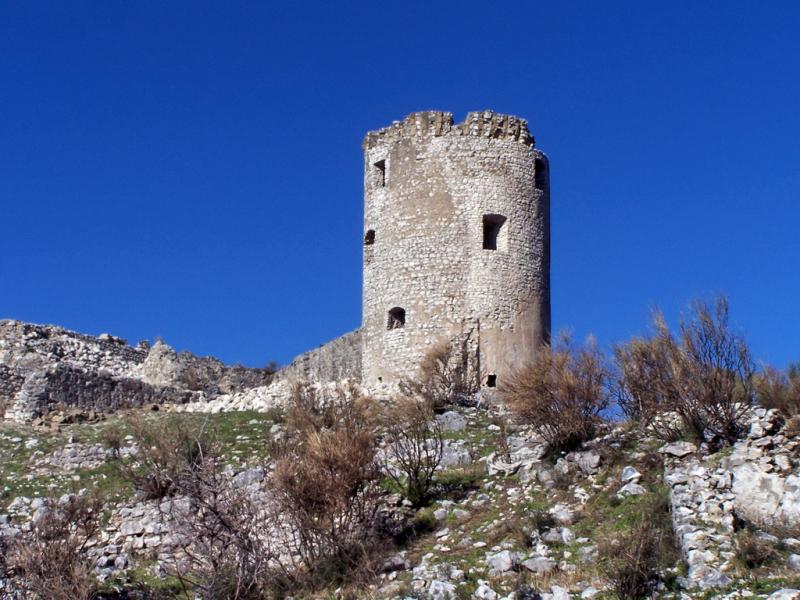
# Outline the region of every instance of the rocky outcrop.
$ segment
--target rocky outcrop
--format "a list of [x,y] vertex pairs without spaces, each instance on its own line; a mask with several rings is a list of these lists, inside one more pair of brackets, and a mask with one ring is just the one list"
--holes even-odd
[[730,473],[735,509],[740,518],[757,526],[780,530],[800,527],[800,458],[797,451],[800,447],[800,438],[788,437],[780,427],[781,420],[776,412],[763,409],[755,409],[748,437],[734,445],[731,453],[723,462],[724,468]]
[[665,457],[665,480],[671,491],[671,508],[674,530],[688,566],[687,585],[696,585],[704,588],[724,586],[730,582],[733,567],[736,531],[745,524],[779,532],[800,528],[800,464],[795,451],[800,447],[800,439],[787,436],[781,429],[782,422],[777,411],[754,407],[750,415],[750,426],[747,438],[735,443],[731,449],[712,454],[688,442],[678,442],[666,445],[660,450]]

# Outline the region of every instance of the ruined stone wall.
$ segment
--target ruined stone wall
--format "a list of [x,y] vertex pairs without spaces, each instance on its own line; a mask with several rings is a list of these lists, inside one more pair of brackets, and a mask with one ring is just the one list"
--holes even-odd
[[134,348],[120,338],[105,334],[96,337],[77,333],[59,327],[5,320],[0,322],[0,418],[23,420],[47,413],[57,406],[105,412],[113,409],[198,399],[201,394],[205,398],[212,398],[220,394],[232,394],[268,384],[273,374],[268,370],[226,365],[212,357],[200,357],[188,352],[176,352],[161,341],[151,347],[143,342]]
[[355,330],[331,341],[315,349],[300,355],[293,360],[291,364],[283,368],[275,375],[281,380],[302,379],[322,383],[333,382],[345,379],[361,380],[362,362],[362,341],[361,330]]
[[13,320],[1,320],[0,325],[0,363],[24,370],[30,370],[58,362],[68,363],[87,370],[103,371],[118,376],[136,376],[139,366],[147,357],[147,350],[139,347],[131,347],[122,339],[106,334],[96,337],[82,334],[59,327],[29,323]]
[[25,378],[25,374],[19,370],[0,364],[0,419],[7,408],[14,400],[16,394],[23,385]]
[[[414,375],[424,353],[440,339],[476,339],[481,372],[501,374],[511,366],[532,358],[537,345],[549,337],[549,189],[546,157],[532,146],[534,141],[524,120],[488,112],[470,113],[464,123],[454,124],[451,113],[435,112],[416,113],[387,128],[367,134],[364,143],[365,187],[363,301],[363,379],[368,385]],[[484,249],[484,218],[500,220],[493,249]],[[405,311],[405,325],[389,327],[391,309],[397,307]]]
[[7,406],[6,419],[24,422],[57,410],[75,410],[107,413],[120,409],[174,403],[185,403],[200,398],[199,393],[170,387],[155,386],[130,377],[119,377],[106,373],[88,372],[64,363],[58,363],[47,368],[35,371],[27,376],[13,403]]

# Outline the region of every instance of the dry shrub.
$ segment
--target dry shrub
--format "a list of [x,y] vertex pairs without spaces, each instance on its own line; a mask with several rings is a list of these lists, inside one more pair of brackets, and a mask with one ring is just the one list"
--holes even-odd
[[440,341],[427,352],[419,366],[417,379],[400,382],[404,395],[420,397],[436,410],[442,410],[449,405],[470,405],[474,403],[472,397],[480,389],[479,376],[475,360],[470,354],[465,340],[460,346],[454,342]]
[[683,420],[692,424],[698,433],[707,431],[727,441],[734,441],[741,433],[743,420],[754,399],[752,381],[754,366],[746,341],[739,335],[731,331],[728,325],[729,310],[727,298],[721,297],[716,300],[713,307],[701,302],[694,303],[692,318],[682,321],[680,327],[681,352],[677,353],[675,361],[677,374],[676,389]]
[[388,462],[384,467],[385,472],[405,491],[405,495],[416,507],[422,504],[428,499],[435,472],[441,461],[444,447],[443,431],[435,416],[432,406],[426,401],[408,397],[404,397],[384,410],[383,423],[386,437]]
[[629,530],[602,541],[598,547],[603,572],[616,596],[621,600],[636,600],[649,597],[653,590],[658,578],[658,571],[666,542],[664,532],[645,518]]
[[121,461],[120,470],[145,497],[152,499],[172,498],[159,504],[179,550],[176,563],[167,566],[171,573],[182,584],[185,595],[202,599],[256,600],[280,595],[290,584],[292,577],[288,566],[278,560],[281,551],[278,518],[274,508],[264,496],[237,483],[221,454],[216,433],[203,425],[194,425],[185,418],[173,416],[159,421],[134,421],[131,425],[139,451],[134,460]]
[[[652,426],[657,434],[665,439],[674,439],[679,430],[696,434],[700,439],[708,436],[731,443],[741,435],[746,415],[754,399],[753,377],[754,366],[746,341],[729,328],[729,309],[727,299],[720,296],[712,305],[702,302],[693,303],[690,315],[681,319],[678,336],[673,336],[660,312],[654,318],[655,333],[651,338],[635,340],[617,348],[616,353],[620,374],[620,403],[627,415],[638,419],[646,426]],[[677,427],[670,422],[669,414],[675,414],[679,420]]]
[[610,531],[600,538],[598,548],[601,569],[617,597],[623,600],[633,600],[650,596],[664,569],[674,566],[679,557],[678,551],[672,527],[668,494],[654,494],[640,505],[637,511],[627,517],[628,527],[621,531]]
[[278,509],[293,533],[293,549],[300,558],[312,586],[359,574],[371,568],[378,535],[378,522],[380,469],[376,459],[376,447],[372,418],[374,409],[371,401],[358,395],[353,388],[340,387],[327,398],[310,385],[300,384],[295,387],[293,401],[287,417],[287,442],[280,452],[272,479]]
[[20,591],[33,597],[51,600],[88,600],[94,597],[98,589],[98,582],[92,570],[92,566],[85,553],[89,540],[99,531],[98,514],[103,504],[98,498],[70,496],[64,500],[47,499],[43,505],[37,518],[32,521],[30,530],[22,532],[10,541],[5,559],[7,571],[11,574],[14,586]]
[[118,463],[118,469],[122,477],[131,483],[136,491],[146,500],[163,498],[174,494],[177,481],[187,467],[193,465],[201,458],[203,445],[209,446],[204,429],[177,415],[171,415],[166,418],[155,420],[145,420],[141,418],[132,418],[129,423],[138,451],[135,456]]
[[649,339],[635,339],[615,347],[614,353],[617,366],[618,380],[616,388],[618,398],[617,402],[624,415],[636,423],[642,428],[651,428],[660,439],[671,440],[679,438],[682,431],[682,425],[679,419],[670,418],[667,413],[675,409],[669,379],[672,372],[670,363],[672,340],[668,337],[657,335]]
[[601,418],[601,412],[608,406],[610,398],[609,386],[610,374],[606,359],[591,339],[580,349],[573,348],[568,338],[564,338],[557,348],[542,346],[538,351],[534,362],[513,372],[500,386],[499,393],[511,411],[520,422],[532,425],[554,451],[571,450],[592,437]]
[[169,504],[169,520],[176,525],[182,559],[181,568],[174,569],[174,575],[194,597],[209,600],[224,598],[231,600],[255,600],[278,596],[291,585],[292,577],[288,566],[279,560],[281,548],[278,518],[271,505],[252,490],[237,484],[224,467],[224,462],[218,453],[218,445],[198,437],[198,455],[190,462],[184,462],[174,481],[174,490],[177,500]]
[[760,405],[767,408],[779,410],[784,416],[789,418],[800,413],[800,375],[794,366],[790,365],[786,373],[767,365],[761,373],[756,376],[754,382],[756,397]]
[[749,530],[745,529],[736,536],[736,542],[735,553],[736,559],[740,566],[747,569],[753,569],[767,565],[776,561],[782,558],[780,554],[771,543],[758,537],[756,534]]
[[110,451],[113,459],[118,459],[124,442],[125,434],[122,428],[117,425],[112,425],[103,429],[101,433],[101,441],[104,447]]

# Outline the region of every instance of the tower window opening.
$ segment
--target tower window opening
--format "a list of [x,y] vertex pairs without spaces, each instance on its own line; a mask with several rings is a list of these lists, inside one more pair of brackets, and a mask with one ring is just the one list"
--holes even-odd
[[373,245],[375,241],[375,230],[371,229],[366,232],[364,239],[364,244],[367,245]]
[[483,216],[483,249],[488,250],[498,250],[498,246],[502,250],[505,244],[504,225],[507,219],[503,216],[498,214],[487,214]]
[[386,163],[385,158],[374,163],[374,166],[376,174],[377,185],[380,187],[385,187],[386,183]]
[[496,374],[488,374],[486,382],[486,386],[489,387],[496,387],[497,382],[497,378]]
[[399,307],[395,307],[390,309],[388,313],[388,319],[387,328],[389,330],[402,328],[405,326],[406,316],[406,312],[404,308]]
[[545,190],[547,183],[547,168],[545,162],[541,159],[536,159],[534,163],[535,175],[535,187],[540,190]]

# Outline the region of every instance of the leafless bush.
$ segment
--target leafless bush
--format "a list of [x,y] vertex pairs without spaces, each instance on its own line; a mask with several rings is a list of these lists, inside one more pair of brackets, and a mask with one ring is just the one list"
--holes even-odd
[[780,371],[770,366],[766,366],[754,379],[754,385],[758,402],[764,407],[777,409],[786,417],[791,417],[800,413],[800,375],[790,369],[789,374]]
[[663,558],[665,548],[668,544],[663,531],[646,518],[643,518],[629,530],[602,540],[598,547],[602,569],[614,592],[620,600],[637,600],[649,597],[658,578],[658,570]]
[[443,341],[433,346],[426,354],[419,366],[419,373],[416,379],[403,381],[401,385],[404,395],[420,397],[437,411],[449,405],[468,405],[472,403],[471,397],[479,388],[479,374],[476,367],[476,361],[471,357],[465,342],[460,344]]
[[610,374],[606,359],[591,340],[582,348],[575,350],[566,337],[557,348],[542,346],[538,351],[534,362],[512,373],[499,388],[499,393],[517,419],[524,423],[531,424],[550,446],[551,450],[570,450],[592,437],[601,418],[601,412],[608,406],[610,398]]
[[175,494],[176,483],[187,467],[193,465],[202,458],[202,447],[208,444],[204,430],[178,415],[171,415],[166,418],[156,420],[132,419],[130,425],[138,452],[128,460],[120,461],[118,467],[121,476],[132,484],[136,491],[146,499],[159,499]]
[[729,310],[727,298],[719,297],[712,306],[702,302],[694,302],[692,318],[682,320],[680,327],[680,345],[674,355],[675,390],[683,420],[701,434],[707,431],[724,440],[733,441],[740,435],[744,418],[754,399],[753,382],[754,365],[746,341],[730,329],[728,324]]
[[626,414],[639,419],[646,425],[652,425],[658,435],[667,439],[675,438],[675,427],[667,418],[670,413],[678,416],[680,430],[693,432],[702,439],[706,434],[723,441],[734,441],[741,433],[744,420],[754,398],[753,378],[754,366],[745,340],[729,328],[729,309],[727,300],[721,296],[712,305],[696,301],[688,318],[682,318],[677,337],[673,335],[660,312],[654,318],[655,334],[646,340],[635,340],[615,350],[621,376],[621,405]]
[[383,426],[385,430],[389,463],[385,467],[386,472],[405,492],[406,497],[416,505],[421,505],[427,499],[432,486],[435,472],[440,463],[444,447],[443,432],[431,406],[427,401],[404,397],[384,410]]
[[12,577],[13,584],[19,591],[37,598],[45,598],[49,600],[90,600],[98,590],[98,583],[85,552],[89,540],[98,530],[98,513],[102,505],[98,498],[71,496],[65,501],[47,500],[31,524],[31,530],[22,532],[10,541],[6,557],[6,568]]
[[205,437],[197,437],[198,454],[190,461],[184,461],[173,483],[176,500],[168,504],[169,518],[175,524],[183,558],[173,573],[194,596],[207,600],[222,598],[233,600],[258,600],[280,595],[292,583],[291,567],[280,560],[280,539],[277,516],[272,506],[263,497],[237,483],[226,470],[219,454],[217,444]]
[[663,336],[664,330],[659,330],[659,335],[646,339],[636,338],[624,344],[617,345],[614,350],[617,367],[618,380],[616,388],[619,405],[624,415],[644,429],[651,428],[660,439],[671,440],[679,438],[682,431],[682,421],[670,416],[676,409],[675,399],[672,395],[670,378],[672,373],[671,362],[673,340],[668,336]]
[[101,439],[102,443],[111,453],[113,459],[118,459],[120,456],[120,452],[124,442],[125,435],[122,429],[116,425],[111,425],[111,426],[104,428],[101,433]]
[[737,562],[741,568],[748,569],[752,569],[760,567],[779,560],[781,556],[774,546],[766,540],[759,538],[756,534],[749,530],[745,529],[738,533],[736,537],[735,556]]
[[379,489],[380,469],[375,456],[376,450],[373,419],[374,410],[371,402],[355,393],[355,389],[342,387],[326,398],[309,385],[295,388],[294,400],[287,417],[287,443],[281,451],[272,479],[273,489],[279,510],[294,534],[293,544],[312,582],[325,582],[363,571],[372,565],[377,535],[376,519],[379,507]]
[[509,443],[509,422],[503,417],[496,416],[492,418],[492,424],[498,428],[496,437],[495,438],[495,446],[497,455],[503,458],[506,462],[511,462],[511,449]]

